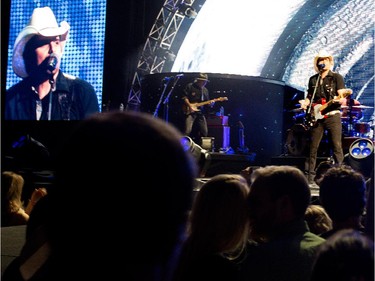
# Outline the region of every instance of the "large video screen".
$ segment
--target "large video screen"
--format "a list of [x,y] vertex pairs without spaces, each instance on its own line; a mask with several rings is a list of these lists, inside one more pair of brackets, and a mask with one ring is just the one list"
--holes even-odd
[[10,24],[8,48],[8,61],[7,66],[6,89],[8,89],[23,79],[15,74],[12,67],[12,60],[14,43],[18,35],[28,24],[34,9],[38,7],[50,7],[54,14],[59,25],[62,21],[66,21],[70,25],[70,29],[68,37],[61,60],[61,64],[60,68],[63,72],[73,76],[78,77],[90,83],[94,88],[98,97],[99,107],[101,111],[102,97],[103,71],[104,55],[105,26],[106,20],[106,0],[84,1],[53,1],[43,0],[39,1],[17,0],[12,0],[10,8]]

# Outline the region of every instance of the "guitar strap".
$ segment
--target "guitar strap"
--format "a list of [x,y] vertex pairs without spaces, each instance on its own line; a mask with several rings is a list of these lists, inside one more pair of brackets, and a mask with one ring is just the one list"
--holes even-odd
[[308,106],[304,120],[304,123],[310,128],[314,125],[315,121],[315,119],[312,113],[312,108],[313,102],[315,98],[316,92],[321,81],[322,81],[320,73],[317,76],[317,77],[315,85],[314,90],[310,98],[310,103]]
[[335,86],[334,79],[335,81],[335,76],[330,76],[328,77],[329,83],[328,81],[327,89],[329,92],[329,97],[327,97],[327,101],[329,101],[333,99],[334,97],[334,95],[336,91],[334,84]]

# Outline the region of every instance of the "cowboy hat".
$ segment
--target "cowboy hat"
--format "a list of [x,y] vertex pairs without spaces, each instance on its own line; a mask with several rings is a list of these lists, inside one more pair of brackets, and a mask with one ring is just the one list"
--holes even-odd
[[320,50],[318,54],[315,56],[314,61],[314,68],[316,72],[319,72],[318,65],[317,67],[318,61],[318,59],[321,58],[329,58],[330,62],[331,60],[332,68],[334,63],[333,58],[334,57],[325,50]]
[[60,28],[55,17],[52,11],[49,7],[45,7],[41,8],[35,8],[28,24],[19,34],[16,39],[13,50],[12,64],[15,74],[22,78],[24,78],[28,76],[25,66],[23,55],[24,50],[26,45],[29,41],[34,35],[39,35],[47,37],[61,36],[61,41],[64,46],[70,28],[69,24],[65,21],[60,22]]
[[200,73],[198,77],[196,77],[196,80],[201,80],[209,82],[208,77],[208,75],[203,73]]

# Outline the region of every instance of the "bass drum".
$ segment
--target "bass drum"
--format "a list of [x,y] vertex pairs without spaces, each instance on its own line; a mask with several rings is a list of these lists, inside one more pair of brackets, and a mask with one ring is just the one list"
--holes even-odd
[[365,122],[357,122],[356,124],[355,122],[354,128],[355,132],[355,136],[360,137],[369,137],[370,133],[370,124]]
[[295,156],[306,156],[308,152],[308,146],[309,140],[308,133],[308,129],[305,125],[301,124],[295,124],[287,131],[286,146],[288,153],[289,154]]

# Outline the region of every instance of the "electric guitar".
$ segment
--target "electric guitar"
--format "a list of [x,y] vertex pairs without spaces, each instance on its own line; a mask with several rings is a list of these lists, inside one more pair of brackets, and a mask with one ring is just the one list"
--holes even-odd
[[199,109],[198,108],[198,107],[218,101],[226,101],[229,99],[226,97],[220,97],[218,98],[217,98],[201,102],[197,103],[195,103],[191,104],[191,108],[185,104],[183,104],[183,112],[187,115],[193,112],[197,112],[201,110]]
[[[327,102],[326,103],[324,98],[323,97],[322,102],[323,103],[313,105],[313,109],[312,113],[306,115],[305,120],[305,124],[310,127],[314,127],[316,124],[317,120],[322,119],[327,117],[326,113],[330,112],[331,110],[326,112],[326,110],[336,102],[340,99],[333,99]],[[340,98],[345,98],[353,93],[350,89],[341,94]],[[333,110],[337,110],[335,109],[337,108],[333,109]]]

